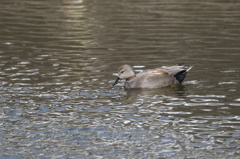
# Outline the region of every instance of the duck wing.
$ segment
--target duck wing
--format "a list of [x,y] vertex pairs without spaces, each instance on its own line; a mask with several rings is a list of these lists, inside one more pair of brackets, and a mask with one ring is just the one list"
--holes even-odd
[[159,68],[146,70],[137,74],[132,85],[134,85],[135,88],[159,88],[174,85],[183,81],[186,75],[186,72],[190,70],[191,69],[187,69],[183,66],[179,66],[177,65],[175,66],[168,67],[164,66]]

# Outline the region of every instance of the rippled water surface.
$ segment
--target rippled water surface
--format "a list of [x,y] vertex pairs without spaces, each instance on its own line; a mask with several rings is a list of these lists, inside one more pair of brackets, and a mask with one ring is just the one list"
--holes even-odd
[[[0,28],[0,120],[0,158],[153,158],[240,158],[240,88],[239,84],[240,62],[240,1],[212,0],[208,1],[186,0],[181,1],[173,0],[119,0],[33,0],[0,0],[0,15],[1,19]],[[115,78],[114,74],[119,66],[123,64],[129,64],[136,67],[136,71],[167,65],[173,65],[180,62],[194,66],[182,85],[152,90],[123,90],[122,83],[112,88]]]

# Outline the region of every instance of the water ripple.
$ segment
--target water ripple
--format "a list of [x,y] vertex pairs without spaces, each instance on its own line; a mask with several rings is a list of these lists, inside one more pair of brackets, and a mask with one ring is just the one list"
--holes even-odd
[[[0,14],[2,18],[0,44],[0,100],[1,106],[0,110],[1,126],[0,130],[1,144],[0,158],[60,158],[126,158],[239,158],[239,126],[240,120],[239,113],[240,99],[238,94],[239,90],[239,25],[239,2],[227,1],[200,1],[196,2],[184,1],[159,1],[155,0],[145,1],[115,1],[111,0],[97,1],[92,0],[86,1],[79,0],[63,1],[34,1],[28,0],[14,1],[0,1]],[[154,90],[124,90],[121,85],[115,87],[111,86],[115,78],[113,74],[119,66],[126,63],[133,65],[137,73],[146,69],[175,64],[181,62],[194,66],[187,76],[182,85]]]

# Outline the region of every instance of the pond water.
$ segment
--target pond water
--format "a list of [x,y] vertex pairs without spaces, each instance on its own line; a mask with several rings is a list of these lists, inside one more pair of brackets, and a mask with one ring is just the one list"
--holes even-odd
[[[184,0],[180,2],[176,0],[150,0],[146,1],[134,0],[49,0],[0,0],[0,15],[1,19],[0,28],[0,117],[1,121],[0,134],[0,158],[148,158],[240,158],[240,77],[240,2],[236,0],[212,0],[208,1]],[[182,85],[150,90],[123,90],[123,83],[112,87],[118,67],[124,64],[129,64],[135,67],[136,71],[168,65],[173,65],[182,62],[194,66],[186,78]]]

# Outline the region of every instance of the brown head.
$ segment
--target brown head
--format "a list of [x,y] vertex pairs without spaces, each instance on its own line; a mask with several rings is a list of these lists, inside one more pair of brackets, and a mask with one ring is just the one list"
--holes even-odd
[[135,76],[135,73],[133,69],[130,65],[125,65],[127,64],[123,65],[120,67],[119,66],[118,73],[118,77],[114,84],[113,85],[113,86],[117,84],[121,79],[129,79]]

